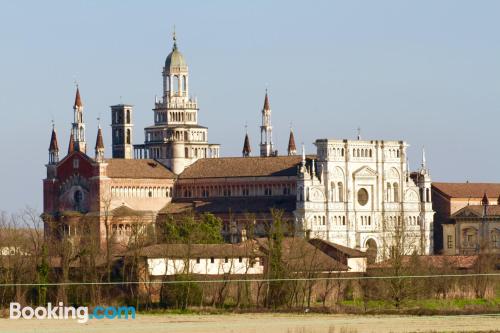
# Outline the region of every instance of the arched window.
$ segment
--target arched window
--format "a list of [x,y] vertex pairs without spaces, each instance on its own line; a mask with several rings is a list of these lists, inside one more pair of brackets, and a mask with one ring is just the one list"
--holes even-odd
[[387,202],[391,202],[391,184],[389,183],[387,183],[386,196],[386,200]]
[[394,202],[399,202],[399,186],[397,182],[396,181],[393,185],[393,192],[394,194],[393,193]]
[[430,197],[430,192],[429,188],[426,188],[426,202],[430,202],[431,198]]
[[126,113],[126,119],[128,124],[130,124],[131,120],[130,119],[130,110],[127,110]]
[[338,182],[337,186],[338,190],[338,200],[339,202],[343,202],[344,201],[343,188],[343,184],[342,182]]
[[185,158],[188,158],[189,152],[188,148],[186,146],[185,151]]
[[129,144],[131,143],[131,137],[130,139],[131,133],[130,129],[127,129],[126,136],[126,143]]

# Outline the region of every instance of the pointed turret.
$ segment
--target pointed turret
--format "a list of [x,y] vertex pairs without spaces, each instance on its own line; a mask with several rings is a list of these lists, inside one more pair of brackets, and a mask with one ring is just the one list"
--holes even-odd
[[267,88],[266,90],[264,104],[263,110],[270,110],[270,105],[268,95]]
[[74,137],[72,132],[70,135],[70,136],[68,148],[68,154],[69,154],[75,151]]
[[99,126],[98,128],[96,141],[95,148],[95,160],[98,162],[103,162],[104,160],[104,147],[102,133],[101,127]]
[[249,141],[248,133],[247,132],[245,136],[244,143],[242,153],[243,157],[246,157],[250,156],[251,150],[251,149]]
[[76,94],[75,99],[74,106],[72,106],[76,109],[78,107],[82,107],[83,105],[81,99],[80,93],[79,91],[79,87],[77,86]]
[[292,156],[297,154],[297,151],[294,136],[293,129],[290,129],[290,133],[289,138],[288,147],[287,151],[289,156]]
[[58,146],[57,135],[55,130],[55,126],[53,124],[52,129],[52,131],[49,148],[49,164],[57,164],[59,161],[59,150]]
[[265,157],[272,156],[276,154],[273,149],[272,131],[271,118],[271,111],[270,106],[267,89],[266,90],[264,105],[262,111],[262,122],[260,127],[261,129],[260,155],[260,156]]
[[481,201],[481,205],[485,206],[489,205],[489,200],[485,191],[483,197]]
[[74,112],[74,120],[72,124],[72,133],[74,142],[74,146],[75,150],[86,153],[85,127],[85,124],[83,120],[83,105],[82,100],[80,95],[79,86],[77,85],[75,100],[73,108]]

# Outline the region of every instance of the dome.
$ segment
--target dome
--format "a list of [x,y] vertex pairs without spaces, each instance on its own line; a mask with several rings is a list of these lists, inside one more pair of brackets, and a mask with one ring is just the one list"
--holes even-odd
[[181,52],[177,49],[177,46],[175,42],[174,45],[172,52],[167,56],[165,63],[165,68],[167,71],[170,70],[187,70],[187,65],[185,61],[184,57]]

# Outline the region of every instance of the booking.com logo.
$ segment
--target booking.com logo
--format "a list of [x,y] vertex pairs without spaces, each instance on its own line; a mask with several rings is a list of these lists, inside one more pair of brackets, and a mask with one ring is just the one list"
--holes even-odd
[[10,303],[10,319],[34,319],[77,319],[78,323],[85,323],[90,319],[126,319],[130,318],[135,319],[136,311],[134,306],[123,306],[119,307],[109,306],[96,306],[89,314],[89,308],[84,306],[78,307],[68,306],[64,306],[63,302],[59,302],[57,306],[53,306],[52,303],[48,303],[46,307],[41,306],[34,308],[28,306],[24,307],[21,307],[20,303]]

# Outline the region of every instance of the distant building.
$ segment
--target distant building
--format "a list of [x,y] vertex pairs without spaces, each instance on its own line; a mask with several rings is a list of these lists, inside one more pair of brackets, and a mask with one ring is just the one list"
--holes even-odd
[[117,244],[128,245],[135,224],[141,223],[154,234],[156,226],[168,216],[181,216],[185,214],[210,212],[222,219],[224,227],[222,234],[227,242],[236,243],[250,236],[254,238],[265,236],[274,218],[272,208],[279,210],[288,234],[306,238],[320,238],[329,243],[371,253],[371,260],[380,260],[388,255],[395,241],[393,235],[395,230],[403,231],[406,253],[432,254],[433,213],[431,205],[430,176],[423,156],[422,167],[411,174],[406,157],[408,145],[405,141],[361,140],[317,139],[314,155],[297,155],[294,130],[290,129],[286,154],[280,157],[273,141],[270,98],[266,90],[261,114],[259,156],[253,156],[249,135],[245,133],[241,157],[220,157],[220,145],[208,143],[208,128],[199,125],[197,100],[189,96],[189,73],[187,64],[174,38],[174,45],[164,64],[162,98],[155,101],[154,124],[144,129],[145,139],[143,144],[133,145],[133,105],[120,103],[111,107],[111,144],[112,158],[106,158],[104,139],[99,126],[93,158],[88,150],[85,134],[84,109],[79,87],[76,92],[68,153],[60,160],[56,130],[52,128],[46,177],[44,181],[44,217],[46,235],[71,239],[76,244],[81,235],[96,235],[102,247],[107,237]]
[[[485,231],[481,225],[487,225],[488,230],[491,234],[489,239],[494,242],[496,236],[495,229],[495,222],[497,211],[497,201],[500,196],[500,183],[454,183],[434,182],[432,185],[432,198],[433,208],[436,212],[435,219],[435,249],[436,253],[457,254],[473,252],[471,247],[479,247],[480,239],[483,244],[486,240]],[[485,195],[488,202],[487,209],[483,204]],[[478,223],[484,221],[489,223]]]

